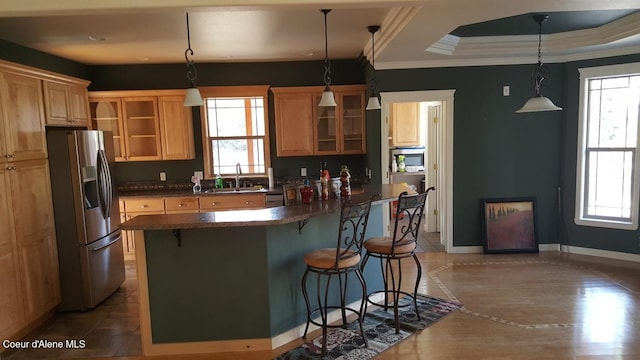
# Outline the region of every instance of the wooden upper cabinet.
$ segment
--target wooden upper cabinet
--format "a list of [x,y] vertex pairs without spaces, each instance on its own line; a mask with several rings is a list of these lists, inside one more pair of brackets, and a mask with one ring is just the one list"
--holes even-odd
[[393,103],[391,109],[391,127],[392,131],[391,136],[391,146],[420,146],[420,134],[419,103]]
[[162,151],[162,160],[171,160],[194,159],[195,155],[193,131],[193,127],[191,107],[185,107],[184,102],[185,96],[160,96],[158,99],[160,128]]
[[365,110],[365,95],[364,86],[362,89],[346,90],[337,92],[339,104],[339,127],[340,151],[344,154],[358,154],[366,152],[366,133]]
[[125,141],[128,152],[127,159],[132,161],[149,160],[161,160],[161,142],[158,116],[157,97],[150,96],[142,97],[126,97],[122,99],[123,105],[123,110]]
[[32,77],[8,72],[0,73],[0,104],[1,109],[0,124],[0,162],[17,161],[46,158],[47,154],[43,104],[42,80]]
[[184,107],[185,90],[135,90],[131,91],[102,91],[89,93],[89,103],[92,128],[112,132],[117,161],[178,160],[191,159],[195,158],[193,127],[191,107]]
[[276,134],[276,142],[277,156],[302,156],[314,154],[314,127],[313,122],[314,114],[313,107],[315,94],[310,91],[302,91],[297,88],[272,88],[274,95]]
[[318,106],[324,87],[305,87],[271,88],[274,94],[277,156],[285,156],[357,154],[366,153],[365,113],[364,108],[365,85],[342,85],[332,87],[337,105],[336,107],[322,107]]
[[88,102],[86,84],[68,84],[47,80],[43,80],[43,86],[46,121],[46,125],[59,126],[89,127],[89,117]]
[[115,161],[125,161],[126,148],[123,133],[124,135],[122,112],[122,106],[120,98],[98,98],[90,100],[91,128],[97,130],[108,131],[112,136],[114,144]]

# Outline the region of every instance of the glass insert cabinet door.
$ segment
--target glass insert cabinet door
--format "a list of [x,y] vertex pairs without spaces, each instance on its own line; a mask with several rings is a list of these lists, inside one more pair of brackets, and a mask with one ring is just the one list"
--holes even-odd
[[364,134],[364,97],[362,92],[355,92],[351,93],[344,93],[340,95],[341,112],[342,144],[342,151],[346,153],[360,153],[365,151]]
[[339,151],[338,142],[338,136],[337,132],[338,126],[338,120],[336,114],[336,109],[340,106],[338,101],[338,106],[334,107],[322,107],[318,106],[322,95],[322,93],[320,93],[315,96],[315,102],[314,102],[316,114],[316,142],[315,146],[316,153],[335,153]]
[[124,129],[126,137],[126,143],[128,151],[128,160],[153,160],[161,158],[161,148],[158,119],[157,102],[157,97],[128,97],[123,99],[124,117]]
[[125,159],[125,145],[123,133],[122,110],[120,99],[102,99],[100,100],[91,100],[90,104],[91,120],[91,128],[104,131],[110,131],[113,137],[115,157],[117,161],[121,161]]

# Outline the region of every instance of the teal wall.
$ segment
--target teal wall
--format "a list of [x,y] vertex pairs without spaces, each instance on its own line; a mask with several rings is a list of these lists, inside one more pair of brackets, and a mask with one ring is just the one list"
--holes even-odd
[[[556,193],[559,183],[561,136],[563,112],[555,112],[520,114],[515,113],[533,93],[529,80],[532,67],[527,65],[497,66],[396,70],[378,71],[377,78],[380,92],[455,89],[453,139],[453,164],[454,246],[481,245],[481,236],[479,200],[485,198],[535,196],[537,200],[537,217],[540,243],[556,243],[558,230]],[[544,93],[560,105],[564,104],[563,65],[551,65],[553,87]],[[509,97],[502,97],[503,85],[510,85],[511,93]]]
[[[519,114],[514,113],[532,94],[530,81],[531,65],[391,70],[375,71],[379,92],[455,89],[454,152],[453,156],[454,246],[481,246],[479,199],[490,197],[536,196],[539,238],[541,244],[554,243],[639,254],[640,244],[638,232],[574,226],[575,179],[578,102],[578,67],[640,61],[640,54],[550,65],[552,76],[551,87],[544,92],[565,110],[558,112]],[[94,66],[89,67],[5,42],[0,41],[0,58],[92,80],[91,90],[170,88],[185,88],[184,65]],[[299,62],[295,63],[234,64],[197,64],[199,70],[198,85],[223,85],[268,84],[275,86],[322,85],[322,62]],[[380,111],[367,111],[367,155],[360,157],[317,157],[273,158],[273,165],[276,176],[296,176],[301,166],[307,166],[310,175],[314,174],[321,160],[329,160],[331,173],[337,173],[340,163],[347,163],[355,174],[362,174],[365,167],[372,169],[373,182],[380,183]],[[157,180],[159,171],[166,171],[169,179],[184,179],[193,169],[202,167],[199,114],[194,113],[197,159],[190,161],[156,162],[118,164],[116,175],[120,181]],[[371,67],[358,60],[332,62],[334,84],[366,83],[374,75]],[[511,86],[511,97],[502,97],[503,85]],[[271,143],[271,152],[275,155],[275,143]]]

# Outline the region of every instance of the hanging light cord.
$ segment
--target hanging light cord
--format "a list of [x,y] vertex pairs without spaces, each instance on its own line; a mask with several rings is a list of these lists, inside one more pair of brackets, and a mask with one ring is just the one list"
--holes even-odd
[[371,96],[376,96],[377,94],[376,95],[377,82],[375,74],[375,38],[374,34],[381,28],[377,25],[373,25],[368,27],[368,29],[371,33],[372,41],[372,59],[373,75],[371,81]]
[[187,33],[188,47],[185,52],[185,56],[187,71],[186,75],[188,80],[190,81],[191,85],[195,85],[195,80],[197,77],[197,71],[195,67],[195,61],[188,56],[192,56],[195,54],[191,48],[190,39],[189,16],[187,11],[186,15]]
[[538,61],[532,75],[534,84],[534,89],[537,96],[541,97],[542,95],[543,81],[548,77],[549,73],[547,69],[543,66],[541,52],[542,23],[548,19],[548,15],[537,15],[533,17],[539,25],[538,42]]
[[320,10],[324,13],[324,20],[325,42],[325,58],[324,60],[325,62],[324,81],[327,88],[331,84],[331,80],[330,73],[331,73],[330,66],[330,61],[328,57],[328,43],[327,20],[327,14],[332,10],[330,9],[324,9]]

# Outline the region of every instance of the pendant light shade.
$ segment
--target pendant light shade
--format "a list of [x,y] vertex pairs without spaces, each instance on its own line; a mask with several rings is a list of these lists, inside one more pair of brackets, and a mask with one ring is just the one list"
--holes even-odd
[[185,99],[184,104],[185,107],[200,106],[204,105],[202,97],[198,89],[195,84],[195,81],[197,77],[197,71],[195,67],[195,62],[188,57],[193,55],[194,53],[190,45],[190,38],[189,19],[188,12],[186,15],[187,33],[188,46],[185,52],[185,58],[186,62],[187,70],[186,76],[189,81],[189,87],[187,90]]
[[337,106],[333,92],[332,92],[328,86],[327,86],[323,92],[322,95],[321,99],[318,105],[322,107],[333,107]]
[[377,89],[377,84],[375,74],[375,39],[374,34],[380,29],[380,25],[372,25],[367,27],[371,34],[372,40],[372,67],[374,73],[371,80],[371,93],[365,110],[377,110],[381,109],[381,105],[379,99]]
[[325,88],[320,101],[318,105],[322,107],[333,107],[337,106],[334,95],[330,88],[331,79],[330,76],[330,62],[328,56],[328,48],[327,15],[332,9],[322,9],[321,11],[324,15],[324,21],[325,43],[325,67],[324,76]]
[[532,78],[536,95],[525,103],[523,107],[516,111],[516,113],[534,112],[553,111],[563,110],[562,108],[557,106],[549,99],[542,95],[542,88],[546,86],[545,82],[550,76],[548,69],[543,64],[541,60],[541,45],[542,23],[546,21],[549,17],[548,15],[534,15],[533,18],[539,25],[538,48],[538,61],[532,72]]
[[366,108],[366,110],[377,110],[381,109],[381,105],[379,100],[377,96],[372,95],[369,99]]
[[201,106],[204,104],[203,101],[202,97],[197,87],[191,87],[187,89],[184,104],[184,106],[189,107],[197,106]]

